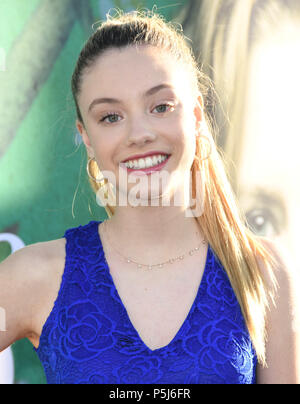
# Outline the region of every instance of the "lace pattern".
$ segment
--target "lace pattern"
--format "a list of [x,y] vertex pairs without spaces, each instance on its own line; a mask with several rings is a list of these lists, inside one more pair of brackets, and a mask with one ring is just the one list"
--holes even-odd
[[48,384],[183,384],[254,384],[257,360],[238,302],[225,272],[209,245],[204,272],[196,297],[186,319],[173,339],[167,346],[153,350],[146,346],[135,329],[119,296],[109,271],[98,230],[99,221],[92,221],[85,225],[65,231],[66,242],[66,261],[59,291],[52,310],[43,327],[39,347],[34,349],[43,365]]

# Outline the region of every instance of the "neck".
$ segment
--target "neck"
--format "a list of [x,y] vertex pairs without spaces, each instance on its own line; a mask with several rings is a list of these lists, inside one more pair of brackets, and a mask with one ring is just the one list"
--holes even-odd
[[188,216],[187,210],[182,207],[141,207],[137,208],[117,207],[113,217],[108,221],[107,226],[110,239],[124,255],[136,257],[138,259],[145,262],[162,261],[166,258],[179,255],[189,249],[197,246],[203,238],[199,224],[195,217]]

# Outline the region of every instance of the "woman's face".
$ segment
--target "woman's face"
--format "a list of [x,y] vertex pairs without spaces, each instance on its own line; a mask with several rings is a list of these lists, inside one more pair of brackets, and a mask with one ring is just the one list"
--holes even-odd
[[[177,188],[181,189],[184,176],[190,169],[193,162],[195,151],[195,136],[197,124],[201,118],[201,110],[197,101],[201,103],[201,98],[192,97],[191,81],[185,67],[175,60],[172,55],[149,46],[130,47],[125,48],[108,50],[83,75],[82,87],[78,100],[84,123],[84,127],[77,121],[77,125],[90,156],[95,158],[101,171],[108,171],[114,174],[116,181],[116,192],[128,193],[135,183],[119,182],[120,175],[128,172],[119,164],[133,156],[155,151],[165,154],[171,155],[163,169],[168,178],[164,192],[173,193]],[[146,187],[146,193],[149,198],[148,191],[152,190],[151,196],[156,196],[163,191],[149,182]],[[152,175],[147,175],[147,181]],[[170,174],[176,174],[172,179]]]
[[300,219],[300,190],[299,186],[300,160],[299,156],[300,142],[299,118],[300,70],[300,43],[299,38],[300,28],[297,35],[286,35],[279,38],[274,38],[258,47],[254,52],[251,67],[251,74],[248,93],[248,101],[241,164],[238,168],[239,182],[239,200],[249,223],[256,233],[266,237],[277,238],[297,256],[299,250],[298,246]]

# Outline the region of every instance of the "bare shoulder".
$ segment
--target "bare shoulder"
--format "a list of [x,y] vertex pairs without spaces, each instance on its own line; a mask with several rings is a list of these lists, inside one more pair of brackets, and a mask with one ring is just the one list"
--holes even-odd
[[8,257],[7,262],[8,263],[11,271],[16,273],[22,279],[24,275],[34,285],[38,286],[38,282],[48,282],[53,274],[61,269],[61,265],[65,258],[65,238],[45,242],[41,242],[29,245],[15,252],[15,253]]
[[[267,368],[258,367],[258,382],[263,384],[299,383],[300,379],[300,306],[298,289],[300,284],[299,281],[299,274],[288,250],[277,241],[265,238],[261,238],[262,244],[275,259],[277,264],[274,267],[274,277],[276,281],[276,288],[273,297],[273,301],[270,305],[266,320],[266,331],[267,335],[266,350],[266,354]],[[263,274],[268,282],[271,282],[271,275],[266,269],[262,261],[260,265]]]
[[40,263],[46,266],[50,264],[52,265],[55,261],[58,261],[65,258],[65,250],[66,238],[61,238],[59,239],[53,240],[45,242],[41,242],[27,246],[24,250],[27,249],[27,253],[30,260],[36,260]]
[[52,308],[58,293],[65,265],[65,259],[66,251],[65,247],[66,243],[66,238],[59,239],[46,242],[43,242],[29,246],[32,251],[28,252],[30,262],[34,264],[35,269],[32,275],[32,281],[35,287],[34,292],[35,298],[32,304],[32,317],[30,329],[27,338],[37,347],[42,328]]
[[6,316],[6,331],[1,333],[0,351],[15,341],[35,334],[37,325],[40,321],[41,317],[49,305],[49,301],[57,287],[64,267],[65,257],[65,238],[44,242],[42,242],[26,246],[12,254],[0,264],[0,305],[5,312]]

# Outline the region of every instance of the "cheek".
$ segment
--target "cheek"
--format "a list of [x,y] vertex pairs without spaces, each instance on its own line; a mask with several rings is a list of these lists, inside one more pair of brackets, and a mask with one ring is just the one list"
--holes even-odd
[[196,134],[193,121],[191,119],[187,119],[184,125],[183,124],[182,137],[182,141],[184,145],[184,147],[187,151],[189,153],[195,154],[196,146]]
[[110,168],[112,164],[113,152],[113,148],[111,144],[107,140],[103,139],[99,136],[96,141],[95,139],[93,143],[94,154],[100,170],[109,169],[109,166]]
[[195,157],[196,149],[196,142],[194,137],[190,135],[186,140],[187,159],[188,160],[187,164],[190,169],[192,165]]
[[193,134],[183,131],[180,133],[178,133],[178,135],[176,143],[178,148],[178,152],[182,169],[186,170],[190,170],[191,167],[193,163],[196,150],[196,143],[195,138]]

